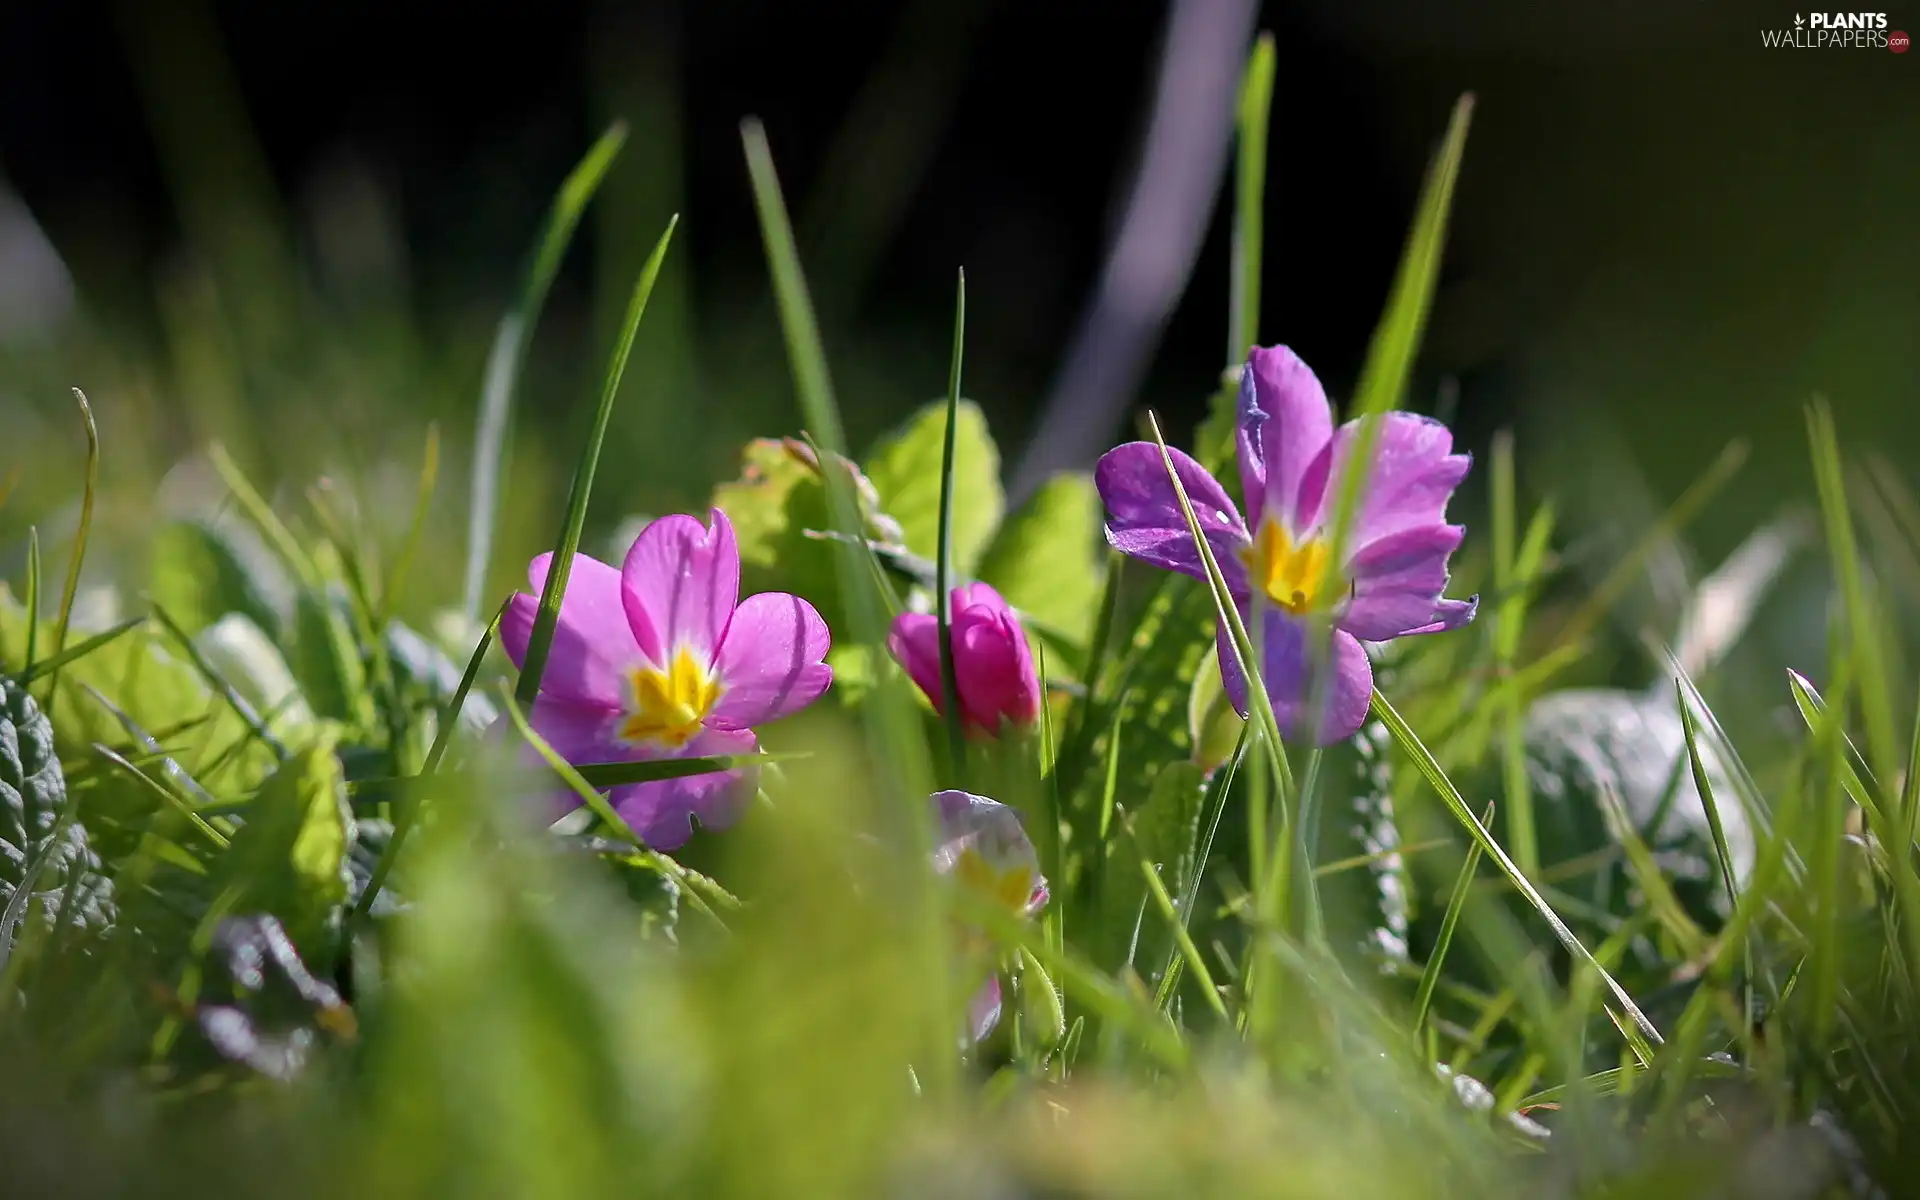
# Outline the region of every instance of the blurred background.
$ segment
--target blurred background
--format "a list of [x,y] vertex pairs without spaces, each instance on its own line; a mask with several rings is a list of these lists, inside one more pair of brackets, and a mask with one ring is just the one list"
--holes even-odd
[[1523,495],[1558,497],[1570,529],[1637,531],[1736,437],[1751,443],[1749,464],[1689,535],[1709,566],[1783,503],[1811,494],[1800,405],[1827,394],[1848,443],[1875,449],[1910,485],[1920,444],[1920,286],[1920,54],[1762,49],[1760,30],[1792,24],[1784,5],[1626,0],[1603,5],[1235,0],[1019,4],[996,0],[861,0],[804,6],[753,0],[557,0],[487,12],[436,4],[15,1],[0,6],[0,490],[0,574],[17,578],[29,524],[57,548],[73,528],[84,444],[68,388],[85,388],[101,421],[104,484],[93,572],[133,579],[155,514],[203,504],[214,481],[200,455],[217,438],[274,497],[295,496],[324,473],[404,525],[431,422],[444,439],[418,607],[456,600],[476,411],[489,347],[558,183],[610,121],[631,134],[568,256],[536,333],[520,394],[490,595],[551,535],[618,317],[641,261],[671,212],[683,222],[635,350],[595,494],[594,529],[605,538],[625,515],[696,506],[737,469],[741,442],[799,426],[740,155],[740,118],[762,116],[788,191],[856,448],[944,389],[955,269],[968,276],[967,392],[987,407],[1016,494],[1045,469],[1086,465],[1149,404],[1183,432],[1201,417],[1226,360],[1232,96],[1252,33],[1270,29],[1279,47],[1260,340],[1294,345],[1343,398],[1384,301],[1427,159],[1461,91],[1478,97],[1441,290],[1410,406],[1450,416],[1472,447],[1515,426]]

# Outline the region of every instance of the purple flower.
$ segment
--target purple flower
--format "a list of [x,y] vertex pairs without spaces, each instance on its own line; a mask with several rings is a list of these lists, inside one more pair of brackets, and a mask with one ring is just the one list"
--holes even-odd
[[[1030,728],[1038,719],[1042,696],[1030,649],[1018,617],[994,588],[982,582],[952,590],[950,631],[956,687],[965,726],[972,733],[990,737],[999,736],[1004,722],[1018,729]],[[887,642],[891,652],[940,713],[944,708],[937,616],[904,611],[895,618]]]
[[[769,592],[738,599],[740,562],[732,526],[723,511],[714,508],[710,530],[693,516],[673,515],[656,519],[640,533],[619,570],[580,553],[575,559],[530,723],[560,754],[573,764],[749,753],[758,749],[753,727],[793,713],[819,697],[832,681],[831,669],[822,661],[831,643],[826,625],[812,606],[794,595]],[[734,770],[617,787],[611,793],[614,808],[649,846],[673,850],[689,839],[692,817],[711,830],[733,823],[756,785],[746,771]],[[515,666],[523,665],[551,554],[533,559],[529,573],[533,594],[515,594],[502,621],[501,638]]]
[[[939,841],[934,854],[934,871],[956,878],[962,885],[1026,918],[1038,912],[1048,901],[1047,883],[1040,873],[1036,852],[1015,809],[996,801],[959,790],[947,790],[931,796]],[[993,975],[975,992],[968,1005],[968,1026],[972,1041],[983,1040],[997,1024],[1001,1010],[1001,993],[997,975]]]
[[[1354,734],[1365,721],[1372,689],[1372,670],[1363,643],[1459,628],[1473,618],[1478,599],[1444,599],[1449,559],[1465,529],[1445,523],[1445,506],[1470,467],[1470,457],[1452,453],[1451,431],[1433,419],[1395,411],[1380,418],[1367,479],[1350,522],[1342,561],[1332,561],[1331,544],[1344,474],[1361,428],[1356,420],[1334,430],[1330,406],[1316,376],[1290,349],[1254,348],[1241,377],[1236,454],[1252,530],[1218,481],[1189,455],[1169,451],[1197,518],[1257,645],[1263,644],[1262,672],[1280,726],[1291,736],[1306,724],[1318,680],[1312,677],[1315,636],[1327,632],[1325,703],[1313,737],[1322,746]],[[1132,557],[1205,580],[1206,573],[1156,444],[1135,441],[1112,450],[1099,463],[1095,479],[1109,516],[1105,531],[1111,545]],[[1224,627],[1218,633],[1223,682],[1237,710],[1247,714],[1247,687]]]

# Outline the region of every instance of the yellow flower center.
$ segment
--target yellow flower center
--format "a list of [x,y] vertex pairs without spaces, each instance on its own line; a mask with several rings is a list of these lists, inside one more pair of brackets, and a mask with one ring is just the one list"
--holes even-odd
[[1298,545],[1279,521],[1269,519],[1261,521],[1252,544],[1241,553],[1252,583],[1273,603],[1297,615],[1313,610],[1330,583],[1330,552],[1325,541],[1311,537]]
[[712,711],[724,690],[722,683],[699,660],[690,648],[683,645],[676,649],[665,672],[651,665],[635,668],[630,675],[633,702],[620,728],[620,738],[630,742],[659,742],[678,750],[698,733],[705,717]]
[[964,885],[1015,911],[1023,911],[1032,897],[1035,881],[1033,872],[1025,865],[1016,863],[1004,871],[998,870],[970,845],[962,850],[954,866],[955,874]]

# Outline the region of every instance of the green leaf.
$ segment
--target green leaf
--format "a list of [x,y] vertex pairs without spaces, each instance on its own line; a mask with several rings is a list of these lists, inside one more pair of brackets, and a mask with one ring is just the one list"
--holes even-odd
[[170,613],[189,635],[197,635],[229,613],[240,613],[270,635],[279,632],[292,587],[280,565],[261,549],[244,545],[232,530],[198,519],[169,522],[155,535],[149,571],[149,591],[155,603]]
[[[932,560],[938,552],[942,454],[946,430],[946,404],[944,400],[925,406],[870,453],[865,469],[878,494],[881,508],[899,523],[907,549]],[[972,574],[1001,520],[1005,499],[999,477],[999,455],[978,405],[963,399],[956,408],[952,543],[955,568],[964,576]]]
[[345,595],[332,592],[302,589],[296,597],[287,664],[314,714],[353,725],[368,715],[366,659],[353,639]]
[[1039,627],[1064,639],[1073,647],[1084,652],[1104,585],[1099,553],[1102,508],[1090,475],[1062,474],[1049,480],[1001,525],[980,562],[977,577],[995,587],[1017,609]]
[[352,877],[347,860],[356,829],[347,801],[344,775],[335,751],[336,737],[329,729],[293,755],[262,785],[246,810],[246,818],[220,862],[215,880],[219,893],[233,895],[228,912],[266,912],[278,917],[305,956],[314,960],[329,943],[350,892]]
[[1203,771],[1211,771],[1232,756],[1247,724],[1233,708],[1224,688],[1218,662],[1217,644],[1209,647],[1204,660],[1195,673],[1189,691],[1187,717],[1193,760]]
[[[835,633],[846,628],[846,608],[839,591],[834,541],[813,535],[832,528],[826,490],[815,455],[805,444],[793,439],[754,439],[743,449],[741,477],[716,487],[711,503],[726,512],[733,523],[742,561],[742,595],[765,591],[790,591],[811,601]],[[898,532],[879,511],[870,484],[862,474],[855,481],[867,537],[897,541]]]

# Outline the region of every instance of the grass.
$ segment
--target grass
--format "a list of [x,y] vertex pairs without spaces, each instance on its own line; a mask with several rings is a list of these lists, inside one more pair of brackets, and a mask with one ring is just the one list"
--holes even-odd
[[[760,794],[740,822],[670,855],[642,844],[602,793],[607,786],[742,766],[739,759],[572,763],[529,720],[629,354],[673,227],[642,269],[578,459],[523,673],[492,651],[500,621],[425,638],[402,620],[398,585],[468,619],[505,599],[481,594],[498,488],[515,501],[498,424],[559,253],[620,141],[610,132],[562,188],[487,382],[468,571],[415,566],[439,453],[433,436],[398,537],[367,532],[370,499],[316,487],[304,509],[256,486],[224,450],[210,455],[237,512],[183,559],[197,616],[156,603],[93,630],[71,622],[91,520],[81,517],[53,622],[35,533],[21,602],[0,593],[0,843],[0,1159],[21,1194],[942,1195],[1749,1195],[1762,1172],[1789,1195],[1843,1194],[1863,1177],[1901,1195],[1920,1013],[1920,718],[1905,748],[1894,735],[1916,699],[1899,688],[1900,565],[1920,551],[1920,529],[1886,519],[1855,538],[1856,474],[1830,410],[1810,409],[1811,474],[1831,548],[1818,582],[1839,617],[1820,664],[1767,662],[1768,645],[1739,643],[1688,677],[1668,655],[1652,689],[1587,692],[1594,728],[1642,730],[1569,756],[1540,704],[1581,658],[1639,651],[1609,625],[1617,599],[1738,463],[1732,446],[1594,589],[1583,586],[1549,498],[1522,502],[1523,442],[1501,435],[1486,495],[1492,545],[1469,542],[1457,567],[1491,587],[1477,627],[1384,649],[1371,722],[1354,743],[1287,745],[1262,688],[1229,753],[1207,749],[1214,622],[1253,678],[1261,658],[1208,551],[1208,582],[1150,576],[1098,555],[1090,526],[1020,520],[968,470],[961,391],[966,291],[958,289],[942,397],[902,430],[940,471],[931,526],[905,528],[888,506],[912,486],[854,456],[765,130],[749,121],[742,138],[803,428],[725,495],[756,582],[802,591],[835,617],[835,690],[765,735]],[[1034,738],[966,739],[950,647],[941,664],[948,720],[937,719],[884,655],[887,617],[909,602],[948,618],[958,521],[987,512],[1030,553],[973,555],[1017,573],[989,581],[1009,594],[1085,599],[1039,646],[1051,703]],[[959,786],[1021,804],[1047,868],[1045,917],[1024,922],[932,872],[931,787]],[[1441,145],[1353,412],[1402,406],[1433,294],[1470,106],[1461,103]],[[1259,44],[1243,85],[1230,348],[1255,342],[1272,43]],[[1730,680],[1758,660],[1797,726],[1754,725]],[[88,514],[116,431],[85,418],[91,453],[72,483]],[[968,1044],[962,1014],[990,972],[1004,997],[994,1032]],[[556,824],[535,795],[559,788],[583,802]],[[1398,951],[1380,933],[1389,901],[1410,910]],[[1220,462],[1217,427],[1195,452]]]

